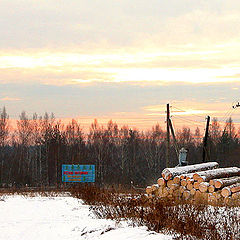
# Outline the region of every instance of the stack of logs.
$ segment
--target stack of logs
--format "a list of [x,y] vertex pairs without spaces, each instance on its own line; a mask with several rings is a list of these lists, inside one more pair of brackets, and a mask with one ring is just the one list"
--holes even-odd
[[172,198],[178,198],[188,200],[200,200],[207,201],[211,203],[224,202],[226,203],[233,199],[236,200],[240,200],[240,168],[235,167],[225,168],[219,168],[218,162],[209,162],[205,163],[180,167],[171,168],[167,168],[162,171],[162,177],[157,180],[157,184],[155,184],[146,188],[146,192],[149,197]]

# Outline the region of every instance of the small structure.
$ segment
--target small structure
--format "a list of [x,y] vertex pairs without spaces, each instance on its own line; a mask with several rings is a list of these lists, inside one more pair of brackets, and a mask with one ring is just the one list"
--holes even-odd
[[179,151],[179,165],[177,166],[187,166],[188,165],[187,156],[188,150],[184,148],[180,148],[182,149]]

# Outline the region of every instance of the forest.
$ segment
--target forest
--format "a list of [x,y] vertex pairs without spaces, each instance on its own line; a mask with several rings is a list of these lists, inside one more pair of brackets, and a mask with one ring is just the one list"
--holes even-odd
[[[94,164],[96,169],[96,184],[100,186],[116,185],[119,186],[130,186],[131,181],[136,186],[143,187],[156,181],[162,171],[166,166],[166,135],[165,126],[161,126],[157,124],[147,131],[140,131],[136,129],[131,129],[127,126],[120,127],[110,119],[106,127],[99,124],[95,118],[87,133],[83,131],[80,123],[73,119],[70,123],[65,124],[60,120],[55,119],[54,114],[45,113],[43,117],[36,114],[30,117],[23,111],[14,125],[12,123],[5,107],[0,110],[0,187],[16,187],[29,186],[34,187],[63,186],[61,172],[62,164]],[[240,137],[239,130],[235,128],[233,121],[230,116],[226,121],[225,126],[220,126],[217,118],[213,118],[211,122],[207,149],[208,153],[208,157],[207,161],[217,161],[221,167],[234,166],[240,167]],[[176,130],[176,138],[179,146],[189,149],[188,158],[189,164],[202,163],[203,140],[200,136],[200,131],[197,127],[193,133],[187,125],[181,128]],[[178,163],[177,156],[174,148],[174,144],[171,141],[170,156],[170,167],[175,167]]]

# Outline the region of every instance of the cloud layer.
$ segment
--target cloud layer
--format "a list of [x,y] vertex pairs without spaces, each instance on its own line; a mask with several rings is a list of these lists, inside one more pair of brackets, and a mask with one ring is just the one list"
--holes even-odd
[[224,110],[230,106],[234,100],[239,99],[240,78],[240,62],[239,58],[240,46],[240,4],[239,0],[215,0],[209,1],[171,0],[167,1],[121,0],[88,1],[84,0],[65,1],[61,0],[42,1],[24,0],[2,0],[0,10],[0,103],[6,105],[13,117],[17,117],[19,109],[26,110],[31,113],[36,112],[53,111],[60,117],[84,117],[88,119],[96,117],[104,119],[111,118],[121,119],[122,122],[129,122],[135,118],[138,126],[148,125],[158,121],[164,121],[162,106],[169,102],[185,108],[186,112],[178,116],[195,114],[203,116],[210,113],[224,120]]

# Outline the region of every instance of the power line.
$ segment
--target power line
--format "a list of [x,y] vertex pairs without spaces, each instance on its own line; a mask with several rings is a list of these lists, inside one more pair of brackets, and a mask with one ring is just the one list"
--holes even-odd
[[[225,113],[223,117],[220,118],[222,118],[222,122],[226,122],[227,119],[232,116],[233,112],[235,111],[237,107],[240,107],[240,104],[238,100],[236,103],[233,103],[231,108]],[[179,110],[183,112],[187,112],[187,111],[178,107],[173,106],[171,106],[175,109]],[[192,113],[188,115],[192,115],[197,117],[202,118],[202,116]],[[193,121],[193,120],[188,119],[188,120]],[[204,122],[203,120],[202,122]]]
[[185,121],[195,125],[198,126],[203,127],[203,125],[201,125],[201,123],[191,120],[177,116],[174,116],[174,118],[177,118]]
[[[188,111],[181,109],[177,107],[171,106],[174,108],[183,112],[188,112]],[[204,117],[193,113],[190,114],[189,112],[189,115],[193,115],[200,118],[202,118]]]
[[181,118],[182,119],[188,121],[194,122],[200,124],[204,124],[204,121],[199,121],[193,120],[189,118],[187,118],[183,116],[178,116],[174,115],[173,117]]
[[236,109],[232,108],[234,109],[229,110],[227,115],[226,113],[225,116],[222,121],[222,122],[226,122],[228,118],[232,116],[233,112],[237,109],[235,108]]

